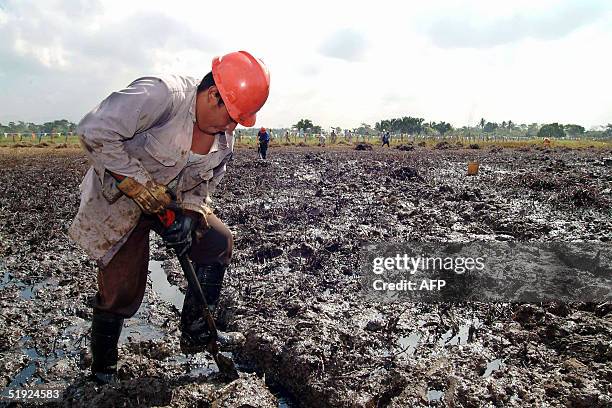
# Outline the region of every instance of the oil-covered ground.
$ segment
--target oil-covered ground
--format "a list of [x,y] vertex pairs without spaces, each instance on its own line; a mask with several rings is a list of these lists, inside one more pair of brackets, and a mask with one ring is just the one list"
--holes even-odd
[[[153,241],[150,285],[139,313],[127,321],[120,341],[120,385],[97,387],[86,381],[88,333],[92,298],[96,289],[96,266],[67,238],[66,231],[79,205],[79,183],[88,165],[83,154],[75,149],[0,148],[0,382],[3,387],[57,386],[63,390],[63,401],[48,404],[94,406],[228,406],[380,407],[433,406],[462,407],[503,406],[556,406],[601,407],[612,405],[612,307],[610,303],[489,304],[485,303],[382,303],[364,300],[359,273],[362,243],[421,241],[610,241],[612,237],[612,170],[609,150],[581,149],[432,149],[408,146],[403,149],[366,150],[294,147],[271,148],[268,161],[256,160],[256,150],[239,148],[215,197],[215,211],[235,235],[234,261],[226,279],[219,322],[223,327],[245,332],[247,345],[234,355],[243,375],[229,385],[218,376],[213,361],[204,354],[188,357],[179,354],[177,322],[184,283],[178,265],[156,236]],[[467,161],[477,159],[481,164],[478,176],[466,176]]]

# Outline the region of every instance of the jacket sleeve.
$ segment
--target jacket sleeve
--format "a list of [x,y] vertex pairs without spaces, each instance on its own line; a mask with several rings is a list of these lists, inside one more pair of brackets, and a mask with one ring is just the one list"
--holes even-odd
[[212,212],[209,206],[212,205],[212,200],[210,196],[215,191],[217,186],[223,177],[225,172],[225,165],[222,165],[223,170],[219,175],[214,175],[211,179],[200,184],[191,190],[183,192],[181,191],[180,204],[183,209],[194,211],[204,215],[206,215]]
[[142,184],[146,184],[151,180],[151,176],[138,160],[129,156],[124,148],[123,143],[137,134],[147,130],[165,121],[169,115],[172,108],[171,93],[167,86],[161,79],[152,77],[144,77],[135,81],[126,88],[111,94],[81,120],[77,128],[81,143],[88,155],[101,180],[105,169],[125,176],[131,177]]
[[[207,180],[200,181],[190,188],[184,188],[189,184],[180,182],[179,183],[177,194],[179,202],[182,208],[200,213],[204,215],[212,212],[209,206],[213,204],[210,196],[214,193],[218,185],[224,176],[226,171],[226,165],[233,155],[230,153],[224,157],[220,163],[213,169],[209,170],[201,175]],[[183,176],[189,177],[185,173]]]

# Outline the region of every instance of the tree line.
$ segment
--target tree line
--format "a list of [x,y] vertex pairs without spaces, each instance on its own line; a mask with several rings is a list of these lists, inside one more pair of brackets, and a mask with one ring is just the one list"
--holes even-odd
[[[557,123],[541,124],[537,123],[525,124],[517,124],[511,120],[499,122],[486,121],[483,117],[476,126],[466,126],[455,128],[450,123],[443,121],[438,122],[432,121],[428,122],[423,118],[405,116],[400,118],[384,119],[376,122],[374,126],[364,123],[357,127],[350,130],[354,133],[362,135],[374,135],[387,131],[393,134],[405,134],[415,136],[436,136],[487,137],[530,138],[536,137],[563,138],[567,137],[578,138],[612,138],[612,124],[608,124],[597,129],[586,130],[583,126],[575,124],[561,124]],[[310,133],[322,133],[322,128],[309,119],[300,119],[292,128]],[[337,127],[331,127],[338,133],[343,129]]]
[[[359,134],[371,135],[386,131],[396,134],[407,134],[417,136],[425,135],[427,136],[438,135],[443,137],[447,135],[453,135],[466,137],[475,136],[528,137],[542,137],[563,138],[567,136],[577,138],[583,137],[596,138],[612,138],[612,123],[598,130],[586,130],[582,125],[553,123],[541,125],[537,123],[525,124],[517,124],[510,120],[499,123],[488,121],[482,118],[476,127],[464,126],[456,129],[449,123],[443,121],[439,122],[426,122],[424,118],[405,116],[406,117],[381,120],[376,122],[374,127],[364,123],[350,131]],[[76,124],[65,119],[61,119],[41,124],[19,121],[6,124],[0,123],[0,133],[60,133],[65,134],[76,131]],[[292,127],[297,130],[301,129],[309,133],[322,133],[322,127],[313,123],[311,119],[301,119]],[[333,128],[338,134],[342,130],[339,126]]]
[[466,137],[483,135],[492,136],[517,137],[551,137],[555,138],[576,137],[608,138],[612,137],[612,123],[600,130],[593,130],[587,131],[583,126],[575,124],[565,124],[553,123],[541,125],[537,123],[527,124],[517,124],[510,120],[499,123],[488,121],[482,118],[475,127],[465,126],[456,129],[449,123],[443,121],[439,122],[425,122],[424,118],[409,117],[404,117],[377,121],[374,128],[378,132],[388,131],[397,134],[407,134],[419,136],[423,134],[444,136],[449,133]]
[[0,133],[60,133],[65,134],[76,131],[76,124],[64,119],[49,122],[46,122],[42,124],[37,124],[30,122],[25,122],[21,121],[15,122],[8,122],[7,125],[0,123]]

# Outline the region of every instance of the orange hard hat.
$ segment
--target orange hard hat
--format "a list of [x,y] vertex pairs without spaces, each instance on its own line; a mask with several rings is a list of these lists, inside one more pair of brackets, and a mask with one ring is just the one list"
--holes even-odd
[[254,125],[256,120],[256,114],[265,103],[269,95],[270,77],[268,69],[263,62],[245,51],[238,51],[219,57],[214,58],[212,62],[212,72],[214,80],[231,118],[243,126],[250,127]]

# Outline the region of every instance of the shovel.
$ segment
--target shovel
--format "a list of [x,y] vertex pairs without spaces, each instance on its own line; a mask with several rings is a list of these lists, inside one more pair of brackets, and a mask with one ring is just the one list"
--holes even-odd
[[[238,372],[232,359],[223,355],[219,351],[219,345],[217,341],[218,335],[215,321],[209,309],[207,302],[191,261],[186,253],[181,255],[181,250],[176,247],[176,253],[183,272],[187,280],[189,287],[194,291],[197,302],[201,309],[202,315],[205,319],[210,332],[209,341],[206,348],[213,358],[218,367],[221,374],[232,380],[239,378]],[[168,208],[158,214],[159,221],[167,228],[173,223],[176,217],[176,209]]]
[[219,346],[217,340],[217,328],[213,317],[208,307],[208,305],[192,264],[187,254],[179,255],[177,249],[177,256],[190,288],[194,291],[197,300],[202,309],[202,314],[206,321],[210,332],[209,341],[207,345],[207,351],[211,354],[221,373],[232,380],[239,378],[238,372],[232,359],[223,355],[219,351]]
[[[207,350],[212,356],[219,369],[220,373],[232,380],[239,378],[238,372],[232,359],[220,354],[217,340],[218,336],[215,322],[209,309],[208,305],[192,264],[187,254],[180,255],[180,250],[176,248],[177,256],[189,286],[195,293],[197,302],[201,305],[202,314],[206,321],[210,332],[209,341],[207,345]],[[176,211],[181,211],[177,208],[168,208],[157,214],[159,220],[166,229],[173,223],[176,218]],[[109,173],[118,181],[124,180],[125,176]]]

